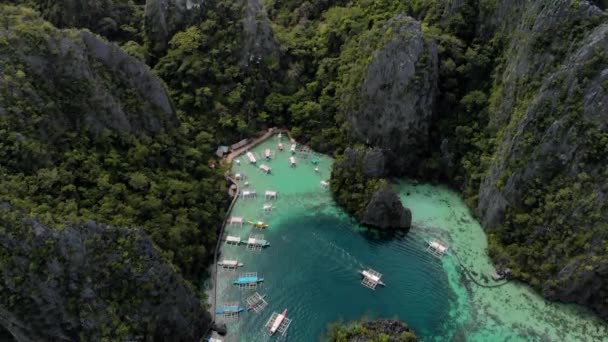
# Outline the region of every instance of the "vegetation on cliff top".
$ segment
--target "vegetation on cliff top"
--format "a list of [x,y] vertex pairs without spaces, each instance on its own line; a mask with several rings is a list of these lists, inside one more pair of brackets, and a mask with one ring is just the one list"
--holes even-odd
[[[2,25],[9,28],[0,35],[0,47],[3,78],[0,82],[1,106],[4,115],[0,115],[1,176],[0,197],[51,226],[60,227],[70,223],[93,220],[119,226],[143,228],[162,249],[166,257],[177,265],[188,279],[198,281],[215,244],[217,224],[222,221],[226,200],[221,172],[208,167],[208,159],[214,149],[212,136],[202,130],[190,131],[187,126],[173,127],[168,123],[157,132],[142,130],[126,133],[102,127],[93,130],[78,118],[94,114],[90,99],[85,99],[82,87],[77,83],[70,86],[60,86],[60,80],[48,74],[39,74],[27,56],[38,56],[49,61],[57,55],[51,48],[56,40],[67,39],[76,51],[87,53],[88,46],[80,44],[77,31],[55,29],[29,9],[4,6],[0,8]],[[112,90],[127,118],[133,119],[134,112],[143,106],[141,102],[129,104],[133,101],[145,101],[135,95],[136,90],[110,70],[100,67],[78,81]],[[91,58],[92,66],[101,66],[104,60]],[[44,106],[38,105],[41,94],[49,98]],[[76,69],[82,67],[76,59],[71,66]],[[66,73],[65,85],[73,82]],[[145,112],[143,120],[147,120],[152,113]],[[125,61],[136,65],[136,60]]]
[[336,322],[330,325],[328,329],[327,340],[331,342],[356,342],[360,341],[377,342],[416,342],[418,340],[414,332],[404,323],[398,320],[386,319],[370,320],[362,319],[364,320],[345,323]]
[[[387,0],[325,1],[270,0],[265,3],[270,25],[280,50],[253,57],[243,51],[243,1],[207,0],[198,20],[171,37],[166,54],[153,56],[143,31],[143,1],[100,1],[82,8],[83,0],[53,2],[26,0],[18,2],[37,8],[45,18],[62,27],[84,27],[121,43],[130,54],[149,61],[154,72],[165,81],[180,124],[163,126],[155,135],[147,131],[123,133],[107,129],[93,133],[80,121],[92,112],[81,92],[87,84],[36,73],[35,59],[27,58],[29,51],[51,46],[48,42],[79,39],[77,30],[58,30],[31,10],[2,5],[0,20],[6,29],[0,36],[1,67],[0,92],[0,197],[59,230],[68,223],[92,219],[119,226],[142,227],[175,265],[190,279],[199,280],[216,238],[215,228],[221,220],[226,200],[220,171],[209,167],[215,143],[227,144],[268,126],[289,126],[295,137],[319,150],[340,155],[346,146],[363,143],[350,136],[346,118],[356,99],[349,96],[360,85],[367,67],[380,46],[375,42],[387,20],[402,12],[419,20],[426,38],[436,41],[439,63],[439,95],[436,101],[437,118],[430,130],[431,152],[415,169],[387,171],[425,179],[446,181],[461,190],[470,208],[478,208],[480,188],[508,143],[531,107],[542,114],[528,124],[516,157],[506,160],[494,185],[500,191],[509,184],[510,176],[532,162],[534,147],[560,113],[574,124],[584,155],[580,165],[601,165],[608,157],[605,127],[584,122],[583,94],[608,64],[605,52],[600,51],[583,65],[576,86],[566,87],[565,78],[555,72],[578,47],[589,32],[605,22],[605,14],[586,17],[587,2],[572,1],[546,32],[516,32],[510,19],[496,24],[492,18],[501,2],[493,0],[470,0],[455,2],[420,0],[403,2]],[[509,208],[490,234],[490,253],[513,269],[515,275],[540,289],[545,279],[553,279],[568,262],[583,260],[579,271],[607,263],[603,222],[608,197],[595,191],[607,175],[575,169],[571,174],[557,174],[523,183],[522,201]],[[378,176],[369,177],[356,170],[345,176],[338,157],[332,190],[349,212],[359,216],[372,192],[385,184]],[[118,73],[91,64],[100,86],[112,91],[130,118],[143,101],[126,82],[116,82]],[[559,95],[535,108],[535,95],[549,83]],[[508,44],[514,39],[528,47],[532,61],[517,59]],[[513,75],[512,61],[534,66],[534,72]],[[42,58],[55,58],[58,50],[43,51]],[[579,212],[574,221],[559,213]],[[521,13],[500,12],[501,16],[521,17]],[[47,130],[47,123],[70,129]],[[532,5],[505,6],[515,11]],[[45,102],[37,98],[42,88]],[[578,278],[570,273],[562,279]]]

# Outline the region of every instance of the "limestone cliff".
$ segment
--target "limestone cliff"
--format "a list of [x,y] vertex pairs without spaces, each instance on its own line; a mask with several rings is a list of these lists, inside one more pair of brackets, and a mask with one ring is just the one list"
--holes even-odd
[[[0,92],[5,95],[0,103],[0,111],[17,126],[27,123],[26,119],[36,118],[37,135],[50,139],[66,131],[87,132],[98,136],[106,129],[123,133],[144,134],[161,132],[176,126],[177,120],[171,102],[163,85],[150,71],[146,65],[127,54],[116,45],[108,42],[87,31],[59,30],[42,21],[33,13],[24,16],[25,11],[5,6],[0,21],[10,30],[3,30],[0,34],[0,63],[7,67],[5,76],[0,81]],[[20,109],[23,103],[28,103],[29,111]]]
[[148,52],[156,58],[160,57],[166,50],[169,42],[173,35],[181,29],[185,28],[185,26],[195,14],[202,10],[203,0],[146,0],[144,19],[144,32],[145,40],[148,46]]
[[344,155],[338,158],[333,165],[330,182],[332,192],[336,201],[359,220],[363,225],[384,230],[408,230],[411,225],[411,212],[403,206],[398,196],[390,187],[384,178],[386,174],[384,153],[379,149],[349,148],[344,151]]
[[415,167],[428,150],[430,124],[433,115],[438,73],[437,50],[434,42],[426,38],[421,29],[420,23],[410,17],[400,14],[387,21],[381,29],[383,33],[371,40],[361,39],[360,44],[371,44],[379,46],[367,57],[371,60],[366,68],[361,84],[355,89],[356,95],[349,99],[352,103],[346,103],[346,117],[352,135],[362,142],[383,148],[388,158],[389,170],[396,174],[406,174]]
[[274,38],[272,28],[262,0],[245,0],[243,20],[243,39],[244,45],[242,49],[242,56],[243,64],[247,65],[252,64],[258,64],[265,60],[273,60],[274,64],[278,62],[279,54],[279,45]]
[[210,324],[211,319],[193,290],[160,255],[159,251],[141,230],[112,227],[92,222],[54,230],[3,205],[0,211],[0,322],[18,341],[45,341],[102,340],[112,338],[123,340],[157,340],[196,341],[203,335]]
[[[497,6],[494,18],[506,18],[496,30],[507,30],[511,39],[507,44],[504,68],[495,81],[495,96],[490,108],[490,123],[487,129],[497,135],[494,156],[479,190],[478,212],[484,225],[502,245],[493,249],[498,260],[520,267],[516,275],[543,289],[546,295],[555,299],[587,305],[608,319],[608,307],[603,299],[608,293],[608,256],[605,249],[606,239],[605,231],[608,220],[608,184],[605,164],[608,157],[608,29],[607,15],[587,1],[527,2],[511,7],[511,2],[503,2]],[[514,16],[519,10],[526,13],[525,18],[534,18],[525,24]],[[542,276],[531,275],[541,268]]]
[[366,206],[361,222],[365,225],[381,229],[382,230],[393,229],[406,230],[410,228],[412,216],[410,210],[406,208],[404,208],[397,193],[390,189],[385,188],[378,190],[374,193]]
[[138,32],[142,24],[143,14],[143,2],[138,1],[104,0],[91,1],[89,0],[56,0],[52,1],[42,0],[16,0],[15,2],[29,5],[37,9],[42,15],[47,20],[57,27],[62,28],[86,28],[109,39],[122,41],[133,40],[137,40]]

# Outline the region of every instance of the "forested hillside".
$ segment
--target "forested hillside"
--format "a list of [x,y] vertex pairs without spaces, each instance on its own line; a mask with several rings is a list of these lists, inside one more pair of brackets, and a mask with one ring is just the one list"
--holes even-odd
[[[490,234],[490,252],[496,262],[510,267],[517,278],[531,284],[549,298],[583,304],[608,318],[608,186],[607,180],[608,135],[608,22],[604,1],[570,0],[423,0],[403,1],[381,0],[214,0],[202,1],[168,0],[91,1],[81,0],[6,0],[21,7],[2,5],[0,40],[0,199],[52,229],[62,230],[88,220],[128,228],[139,227],[159,248],[163,257],[191,282],[200,282],[216,240],[216,230],[226,207],[225,183],[212,153],[218,144],[228,144],[269,126],[289,127],[294,137],[320,151],[340,156],[349,145],[381,149],[386,167],[382,176],[406,176],[447,183],[460,191]],[[336,198],[353,212],[361,211],[366,188],[358,193],[336,193]]]

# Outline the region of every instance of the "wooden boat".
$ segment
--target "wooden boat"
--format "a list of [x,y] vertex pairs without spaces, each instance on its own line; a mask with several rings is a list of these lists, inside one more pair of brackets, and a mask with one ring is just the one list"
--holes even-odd
[[263,277],[253,276],[248,276],[244,277],[240,277],[232,283],[235,285],[240,285],[255,284],[260,283],[264,281],[264,279]]
[[240,313],[245,311],[245,308],[238,305],[226,305],[216,309],[216,313],[219,314],[236,313]]
[[286,317],[287,313],[287,309],[286,308],[283,312],[276,317],[270,328],[270,333],[271,335],[275,334],[281,325],[281,324]]

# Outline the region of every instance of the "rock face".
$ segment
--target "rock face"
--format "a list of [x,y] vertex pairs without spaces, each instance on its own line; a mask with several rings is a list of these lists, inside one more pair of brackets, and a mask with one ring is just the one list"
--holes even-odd
[[374,55],[368,67],[363,81],[360,87],[360,102],[358,108],[350,112],[346,116],[353,135],[361,141],[382,148],[386,153],[390,173],[405,174],[409,169],[414,168],[421,157],[428,151],[429,127],[432,119],[438,74],[437,49],[435,43],[425,38],[421,30],[420,23],[404,15],[399,15],[387,21],[385,29],[387,33],[379,41],[387,41]]
[[242,57],[244,65],[253,64],[258,64],[264,59],[273,59],[278,63],[279,53],[279,46],[274,37],[271,25],[267,13],[261,0],[245,0],[245,7],[243,19],[243,37],[244,45],[242,51]]
[[364,175],[368,177],[382,177],[386,175],[384,153],[379,148],[357,149],[348,146],[344,152],[344,164],[345,168],[360,168]]
[[374,193],[371,199],[367,205],[363,216],[361,222],[366,225],[384,230],[398,229],[403,230],[409,229],[411,225],[411,211],[403,206],[398,195],[392,189],[380,189]]
[[4,205],[0,210],[0,324],[14,336],[17,341],[46,341],[103,340],[113,338],[121,340],[159,340],[196,341],[201,338],[211,323],[211,317],[202,306],[194,291],[160,255],[158,250],[141,230],[112,227],[91,222],[57,230],[51,229],[32,219],[23,216]]
[[[20,71],[12,78],[0,78],[0,89],[7,94],[0,103],[0,112],[5,111],[12,121],[25,121],[33,116],[37,118],[38,134],[44,137],[56,136],[66,131],[85,132],[97,135],[106,130],[137,135],[167,131],[178,124],[172,104],[164,87],[145,64],[128,55],[116,45],[108,42],[87,31],[58,30],[43,22],[34,16],[23,16],[16,14],[17,10],[5,7],[2,13],[11,29],[2,31],[0,36],[9,42],[0,47],[0,60],[5,65],[12,65]],[[46,27],[44,31],[37,31],[38,43],[31,45],[25,37],[27,25]],[[20,112],[16,103],[29,103],[31,112]]]
[[144,23],[145,38],[148,44],[149,52],[155,57],[160,57],[166,50],[169,42],[173,35],[186,24],[191,16],[201,10],[204,0],[146,0],[145,8]]
[[[522,1],[513,6],[513,1],[499,1],[491,17],[486,19],[487,26],[514,38],[507,42],[504,71],[498,75],[496,101],[491,105],[489,131],[498,136],[495,152],[486,175],[479,189],[477,211],[485,227],[497,235],[502,245],[509,246],[509,253],[500,255],[526,270],[516,275],[533,283],[552,299],[582,304],[592,308],[604,318],[608,318],[608,283],[605,224],[608,220],[608,188],[606,162],[608,155],[608,21],[605,13],[587,1],[564,1]],[[542,279],[533,279],[542,264],[551,265],[542,269]],[[523,17],[533,19],[529,24],[522,24]]]
[[597,260],[593,260],[593,257],[586,258],[572,262],[562,269],[559,273],[556,281],[549,284],[545,284],[543,290],[544,295],[551,299],[566,302],[570,302],[588,306],[602,317],[608,317],[608,306],[605,305],[605,299],[608,295],[608,263]]

